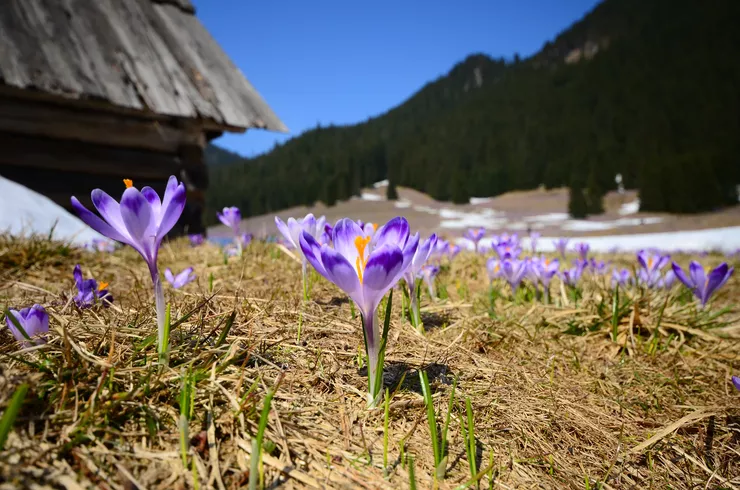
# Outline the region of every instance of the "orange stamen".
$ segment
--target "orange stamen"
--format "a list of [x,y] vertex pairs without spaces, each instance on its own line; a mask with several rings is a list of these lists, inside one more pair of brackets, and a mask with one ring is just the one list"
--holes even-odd
[[377,231],[378,228],[378,224],[376,223],[372,223],[372,224],[374,231]]
[[126,188],[131,188],[133,185],[133,181],[130,179],[123,179],[123,181],[126,186]]
[[648,269],[652,268],[653,262],[654,259],[651,256],[647,261]]
[[99,284],[98,291],[101,291],[105,289],[109,286],[109,283],[105,282],[102,282]]
[[358,252],[358,256],[356,260],[356,267],[358,274],[359,279],[361,284],[363,281],[363,275],[364,269],[366,265],[365,250],[367,246],[371,239],[370,237],[365,237],[359,236],[355,238],[354,244]]

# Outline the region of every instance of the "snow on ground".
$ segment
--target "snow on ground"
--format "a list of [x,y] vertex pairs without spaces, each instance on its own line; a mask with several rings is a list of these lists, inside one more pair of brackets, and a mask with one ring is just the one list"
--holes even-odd
[[569,217],[568,213],[548,213],[550,214],[530,216],[524,218],[524,221],[531,222],[546,223],[550,223],[564,221],[568,221]]
[[384,180],[374,183],[373,186],[376,189],[384,187],[387,187],[389,183],[388,179]]
[[[688,231],[652,233],[590,237],[575,237],[571,239],[571,243],[584,242],[589,244],[592,250],[599,252],[608,252],[615,248],[621,251],[635,251],[641,249],[654,247],[666,251],[695,250],[732,252],[740,248],[740,226]],[[541,237],[538,241],[538,250],[547,251],[555,251],[553,241],[559,237]]]
[[428,213],[429,214],[439,214],[438,210],[434,208],[426,206],[414,206],[413,208],[415,211]]
[[598,221],[572,220],[568,221],[561,226],[561,229],[573,231],[599,231],[608,230],[620,227],[629,226],[636,226],[654,224],[661,222],[663,218],[657,217],[649,217],[645,218],[622,218],[611,221]]
[[7,232],[13,235],[34,234],[48,235],[53,228],[53,238],[70,242],[76,245],[83,245],[95,238],[102,239],[103,237],[67,211],[46,197],[31,190],[17,183],[0,176],[0,232]]
[[619,213],[621,215],[628,215],[637,213],[639,211],[640,203],[639,199],[628,203],[625,203],[620,206]]
[[[727,253],[737,251],[740,247],[740,226],[700,230],[603,236],[591,237],[570,237],[571,249],[574,243],[584,242],[589,244],[592,251],[603,253],[611,253],[615,251],[630,252],[650,248],[657,248],[666,252],[685,251],[721,251]],[[554,243],[559,237],[542,236],[537,240],[537,252],[551,252],[555,251]],[[454,241],[462,247],[472,250],[472,246],[467,239],[460,237]],[[525,251],[530,251],[530,239],[524,235],[520,241]],[[490,247],[491,238],[480,241]]]
[[397,208],[408,208],[411,206],[411,202],[406,200],[400,199],[401,200],[397,200],[394,205]]
[[485,204],[491,202],[493,198],[489,197],[471,197],[469,201],[470,204],[473,205]]
[[485,209],[480,212],[466,212],[443,208],[438,212],[441,218],[440,227],[451,229],[463,229],[471,227],[482,227],[490,229],[500,227],[509,221],[505,218],[501,217],[502,213],[496,211],[491,209]]
[[363,192],[361,194],[361,199],[367,201],[383,201],[384,197],[380,195],[375,194],[371,193]]

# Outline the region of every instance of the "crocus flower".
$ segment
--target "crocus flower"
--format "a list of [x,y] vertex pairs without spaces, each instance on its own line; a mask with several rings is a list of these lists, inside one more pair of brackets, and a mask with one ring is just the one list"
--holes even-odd
[[83,280],[82,270],[79,264],[73,269],[73,275],[78,292],[74,299],[75,304],[82,309],[92,307],[96,302],[96,300],[101,300],[103,305],[107,306],[114,300],[107,289],[108,283],[103,282],[99,284],[94,278]]
[[472,228],[465,231],[464,236],[465,238],[473,243],[473,247],[474,251],[477,251],[479,242],[484,238],[486,230],[482,227],[477,228]]
[[542,235],[538,232],[534,231],[529,234],[530,242],[530,246],[533,254],[536,253],[538,240],[541,236]]
[[459,245],[453,244],[449,244],[447,251],[448,256],[450,260],[454,259],[461,251],[461,249]]
[[612,272],[612,287],[616,288],[617,286],[626,287],[631,284],[632,278],[629,270],[625,268],[621,269],[621,270],[614,268]]
[[676,276],[673,270],[669,268],[658,281],[658,287],[662,289],[670,290],[674,285],[676,280]]
[[560,276],[563,282],[568,286],[572,287],[576,287],[582,275],[583,267],[577,266],[567,270],[562,271]]
[[732,382],[736,389],[739,390],[740,390],[740,377],[736,376],[732,376]]
[[548,295],[549,285],[553,276],[557,275],[559,268],[559,259],[550,259],[544,256],[537,259],[533,259],[530,263],[530,269],[532,272],[534,277],[539,283],[543,285],[546,295]]
[[582,261],[586,261],[588,258],[588,253],[590,249],[590,247],[588,243],[584,242],[580,242],[575,245],[575,249],[578,254],[579,254],[580,258]]
[[247,246],[248,245],[252,242],[253,238],[253,234],[251,233],[242,233],[240,237],[240,241],[243,246]]
[[422,268],[421,275],[427,286],[430,298],[436,298],[435,285],[435,279],[440,271],[440,267],[433,265],[426,265]]
[[404,281],[406,282],[410,299],[410,308],[411,320],[414,327],[421,328],[421,321],[418,298],[418,285],[417,277],[428,260],[435,247],[437,238],[436,234],[432,234],[429,238],[419,244],[413,257],[411,263],[404,273]]
[[523,250],[515,243],[507,242],[497,245],[495,249],[498,256],[500,260],[517,259]]
[[307,259],[300,245],[300,235],[305,232],[318,241],[325,230],[325,217],[315,218],[313,214],[309,213],[303,218],[295,219],[291,217],[287,221],[287,225],[279,217],[275,216],[275,222],[278,229],[286,240],[286,245],[290,248],[297,250],[302,259],[302,267],[303,291],[304,299],[308,299],[307,264]]
[[637,254],[637,260],[641,267],[640,271],[638,273],[638,277],[643,284],[650,288],[657,287],[661,277],[661,271],[670,260],[670,256],[657,253],[656,251],[640,250]]
[[703,267],[697,261],[691,261],[689,265],[689,273],[687,276],[681,267],[673,261],[672,268],[678,280],[688,287],[699,300],[704,307],[714,292],[723,286],[734,272],[734,267],[728,267],[727,263],[723,263],[706,273]]
[[221,212],[217,212],[217,216],[221,222],[232,230],[234,242],[237,250],[237,255],[242,256],[242,244],[240,239],[241,231],[240,233],[241,213],[239,208],[233,206],[231,207],[224,207]]
[[178,182],[172,175],[168,181],[164,196],[161,202],[157,193],[151,187],[144,187],[140,192],[129,179],[123,180],[127,188],[123,193],[120,204],[99,188],[91,192],[92,201],[102,218],[85,208],[75,197],[71,198],[72,207],[83,221],[96,231],[114,240],[127,244],[139,252],[147,264],[154,286],[158,328],[158,341],[160,358],[165,364],[168,346],[164,345],[165,331],[165,302],[157,262],[158,253],[162,241],[168,232],[175,226],[183,211],[186,199],[186,190],[184,184]]
[[178,289],[191,282],[196,278],[192,267],[188,267],[179,273],[175,276],[172,272],[170,268],[165,269],[164,274],[166,280],[172,285],[174,289]]
[[569,240],[570,239],[564,238],[558,238],[560,239],[554,241],[553,244],[558,253],[560,254],[563,259],[565,259],[566,255],[567,247]]
[[492,257],[487,260],[486,265],[487,272],[490,280],[492,283],[496,279],[502,276],[501,261],[494,257]]
[[593,274],[601,275],[607,273],[608,264],[603,261],[596,261],[593,257],[589,261],[588,266]]
[[191,246],[195,247],[199,246],[203,244],[205,239],[203,234],[189,234],[188,236]]
[[108,240],[102,239],[94,238],[84,247],[89,250],[97,252],[105,252],[110,253],[114,252],[116,247],[114,242]]
[[410,236],[409,225],[405,218],[396,217],[378,229],[371,238],[356,222],[346,218],[338,221],[333,229],[332,246],[319,244],[315,237],[305,231],[300,235],[300,246],[307,260],[321,275],[347,293],[357,306],[362,315],[366,347],[369,384],[369,405],[375,406],[381,392],[382,371],[383,367],[379,362],[381,343],[381,334],[378,324],[376,310],[383,297],[401,278],[411,264],[419,243],[419,234]]
[[16,339],[25,347],[35,344],[37,345],[45,343],[44,335],[49,331],[49,317],[46,311],[41,305],[36,304],[29,308],[24,308],[20,310],[9,309],[8,312],[16,321],[31,340],[30,343],[27,339],[9,316],[6,316],[6,323],[8,328]]
[[515,293],[528,270],[528,265],[525,261],[514,259],[501,260],[501,269],[502,277],[504,277],[509,284],[512,290],[512,293]]

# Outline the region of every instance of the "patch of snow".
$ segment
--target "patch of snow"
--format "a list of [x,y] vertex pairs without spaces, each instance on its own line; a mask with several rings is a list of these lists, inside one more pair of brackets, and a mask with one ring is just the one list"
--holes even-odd
[[385,180],[380,181],[373,184],[373,187],[376,189],[388,186],[389,182],[386,178]]
[[486,209],[480,212],[466,212],[445,208],[439,212],[441,218],[440,227],[454,229],[462,229],[474,227],[482,227],[490,229],[498,228],[509,221],[505,218],[498,217],[501,213],[494,211],[496,210]]
[[569,219],[568,213],[548,213],[550,214],[531,216],[525,217],[524,221],[530,222],[547,223],[551,223],[556,222],[565,221]]
[[483,204],[491,202],[493,198],[489,197],[471,197],[468,202],[472,205],[476,205]]
[[0,232],[6,232],[13,235],[34,234],[48,235],[53,230],[53,239],[67,241],[75,245],[83,245],[95,239],[103,239],[104,237],[90,228],[82,221],[48,198],[17,183],[0,176]]
[[511,230],[528,230],[526,229],[533,227],[529,224],[524,222],[515,222],[507,225],[507,228]]
[[419,212],[424,212],[430,214],[439,214],[439,212],[437,209],[426,206],[414,206],[413,209]]
[[397,208],[408,208],[411,206],[411,202],[410,202],[406,200],[397,200],[394,205]]
[[[647,248],[658,248],[664,251],[693,250],[719,250],[725,252],[731,252],[740,248],[740,226],[688,231],[651,233],[573,238],[570,240],[589,243],[591,250],[599,252],[608,252],[616,248],[621,251],[634,251]],[[548,253],[554,251],[553,241],[559,237],[541,237],[538,241],[538,249]]]
[[571,220],[565,223],[561,227],[560,229],[574,231],[601,231],[608,230],[620,227],[646,225],[660,223],[663,219],[659,217],[648,217],[646,218],[622,218],[611,221],[597,221],[575,220]]
[[637,200],[627,203],[622,204],[619,210],[619,214],[623,216],[637,213],[639,211],[640,201],[638,198]]
[[383,196],[371,193],[362,192],[361,195],[361,199],[367,201],[381,201],[385,200]]

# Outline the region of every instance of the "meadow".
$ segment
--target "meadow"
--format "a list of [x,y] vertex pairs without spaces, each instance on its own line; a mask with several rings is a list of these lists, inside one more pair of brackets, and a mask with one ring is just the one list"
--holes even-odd
[[[415,328],[407,311],[408,299],[398,287],[380,303],[378,316],[389,321],[381,397],[375,407],[368,407],[368,379],[360,313],[343,291],[308,267],[307,299],[303,298],[301,256],[278,243],[244,242],[241,256],[208,242],[195,245],[183,238],[162,243],[158,265],[175,273],[192,266],[194,281],[181,284],[164,283],[169,343],[168,362],[161,362],[149,269],[132,247],[99,252],[75,248],[42,237],[16,238],[0,235],[0,304],[4,309],[43,305],[50,319],[44,344],[15,339],[8,328],[0,332],[0,488],[222,489],[243,488],[740,488],[740,392],[733,387],[731,375],[740,375],[740,283],[736,274],[703,306],[679,280],[667,287],[612,283],[612,268],[627,268],[631,277],[640,276],[634,253],[596,255],[572,288],[554,274],[547,299],[527,276],[515,290],[487,264],[494,251],[431,254],[428,262],[439,268],[432,295],[424,283],[420,289],[420,325]],[[97,279],[113,299],[109,305],[102,296],[81,304],[72,271],[78,263],[83,280]],[[739,259],[712,254],[699,257],[676,253],[670,258],[685,269],[692,258],[712,267]],[[569,270],[580,255],[570,246],[560,260],[560,271]]]

